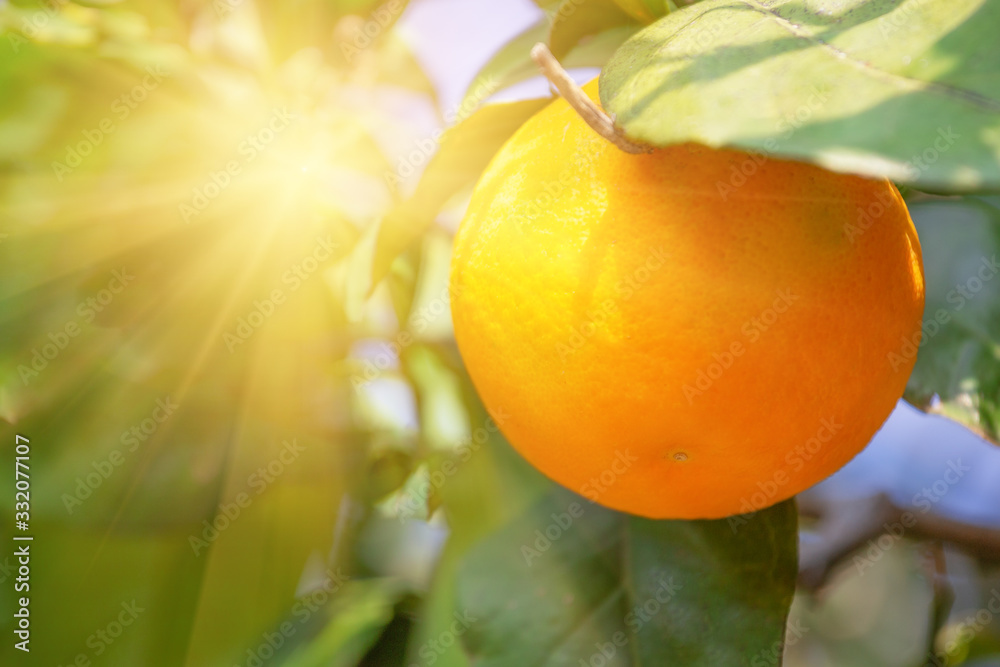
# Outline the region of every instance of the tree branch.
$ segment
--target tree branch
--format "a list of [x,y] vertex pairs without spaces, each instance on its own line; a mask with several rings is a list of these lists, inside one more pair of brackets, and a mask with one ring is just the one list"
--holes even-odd
[[807,493],[799,497],[800,514],[818,518],[815,529],[817,541],[803,543],[800,554],[799,583],[805,589],[816,590],[826,583],[832,573],[844,560],[869,543],[885,534],[921,541],[937,541],[950,543],[982,562],[991,563],[1000,562],[1000,530],[956,521],[935,513],[899,508],[885,494],[835,503],[822,501]]

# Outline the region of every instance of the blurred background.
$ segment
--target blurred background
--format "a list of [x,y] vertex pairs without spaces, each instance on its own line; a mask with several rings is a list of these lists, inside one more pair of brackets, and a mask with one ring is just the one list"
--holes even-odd
[[[513,453],[477,399],[452,341],[447,280],[451,239],[483,160],[466,145],[498,143],[489,133],[441,130],[490,122],[497,104],[518,110],[513,127],[545,102],[549,90],[523,57],[548,24],[544,9],[526,0],[175,0],[0,2],[0,418],[4,423],[0,517],[0,665],[520,665],[508,646],[547,641],[548,664],[594,664],[594,645],[604,637],[579,588],[590,534],[613,513],[593,508],[573,558],[564,549],[532,570],[524,592],[497,586],[487,553],[519,522],[530,536],[567,497]],[[785,665],[849,666],[1000,665],[1000,549],[1000,450],[962,426],[902,404],[867,451],[839,474],[800,498],[802,575],[788,628]],[[998,198],[942,198],[908,192],[927,255],[929,284],[953,285],[972,274],[968,259],[1000,245]],[[16,565],[13,554],[15,433],[30,439],[32,652],[13,649]],[[486,629],[485,613],[560,591],[561,611],[526,628]],[[579,46],[564,59],[580,82],[593,76],[623,35]],[[995,332],[1000,285],[987,283],[969,311]],[[918,530],[890,529],[906,510],[934,520]],[[550,641],[543,624],[565,622],[576,630]],[[927,396],[923,407],[962,408]],[[624,652],[605,664],[637,664]]]

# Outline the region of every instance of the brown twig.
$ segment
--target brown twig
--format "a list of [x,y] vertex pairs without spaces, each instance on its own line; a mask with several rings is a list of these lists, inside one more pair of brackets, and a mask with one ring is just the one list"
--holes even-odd
[[635,142],[625,137],[613,121],[572,79],[544,43],[538,43],[532,48],[531,57],[538,66],[542,73],[559,93],[593,130],[623,151],[631,154],[652,153],[651,147]]
[[939,541],[952,544],[982,562],[1000,562],[1000,530],[956,521],[932,512],[927,513],[899,508],[884,494],[833,504],[820,501],[809,494],[799,496],[799,508],[803,515],[817,517],[816,541],[803,544],[800,559],[799,583],[803,588],[814,590],[821,587],[840,563],[869,542],[886,533],[889,525],[902,532],[903,537],[919,540]]
[[933,597],[931,617],[929,621],[929,631],[927,635],[927,641],[925,667],[935,667],[942,663],[937,659],[936,640],[939,632],[946,624],[955,599],[954,591],[948,579],[946,559],[943,544],[937,541],[930,544],[928,574],[932,582]]

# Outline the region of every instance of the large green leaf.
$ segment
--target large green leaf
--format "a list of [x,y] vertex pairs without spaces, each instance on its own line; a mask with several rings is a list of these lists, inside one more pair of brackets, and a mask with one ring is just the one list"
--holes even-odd
[[458,574],[468,550],[475,544],[526,511],[550,488],[551,483],[514,452],[487,418],[487,413],[476,397],[466,375],[465,385],[470,405],[472,439],[465,451],[454,457],[455,471],[439,488],[450,531],[449,538],[437,567],[432,588],[426,598],[420,619],[416,626],[409,645],[410,664],[432,664],[441,667],[468,667],[470,656],[464,651],[460,641],[443,641],[455,638],[451,625],[467,612],[459,603],[456,593]]
[[544,40],[548,32],[548,22],[542,19],[508,42],[482,67],[468,87],[463,97],[460,109],[473,110],[494,93],[505,87],[532,77],[539,74],[537,67],[530,57],[530,50],[537,43]]
[[815,162],[831,169],[880,176],[937,190],[958,191],[1000,187],[1000,43],[995,32],[1000,20],[1000,3],[978,0],[845,0],[834,5],[825,0],[707,0],[671,14],[638,33],[614,55],[601,77],[601,100],[629,136],[658,146],[693,140],[712,146],[730,145]]
[[926,278],[926,303],[922,339],[918,353],[913,341],[900,341],[900,349],[889,360],[907,360],[917,353],[917,362],[908,386],[906,398],[919,407],[953,418],[995,442],[1000,442],[1000,280],[997,276],[1000,268],[1000,198],[966,198],[959,200],[931,200],[909,204],[911,213],[921,238]]
[[[388,213],[377,228],[370,229],[352,257],[352,279],[347,288],[347,302],[354,303],[368,295],[370,291],[386,274],[393,260],[426,231],[447,201],[463,189],[472,185],[504,142],[531,116],[552,100],[546,98],[487,105],[470,114],[440,137],[440,147],[430,160],[413,194],[405,201]],[[420,152],[426,160],[423,143],[435,147],[434,138],[429,137],[420,143]],[[398,174],[387,174],[387,179],[399,180]]]
[[654,521],[612,512],[558,488],[523,515],[479,543],[466,557],[458,583],[459,607],[470,621],[462,639],[478,665],[538,664],[576,666],[580,664],[717,666],[772,663],[781,641],[797,575],[795,503],[789,501],[752,516],[713,521]]

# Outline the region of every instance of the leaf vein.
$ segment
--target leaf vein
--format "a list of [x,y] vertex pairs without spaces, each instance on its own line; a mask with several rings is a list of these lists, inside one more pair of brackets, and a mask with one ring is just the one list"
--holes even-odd
[[797,38],[805,40],[828,51],[836,57],[872,76],[903,85],[912,90],[919,90],[954,97],[986,111],[1000,113],[1000,101],[972,91],[958,88],[945,84],[912,78],[877,68],[866,62],[857,59],[847,52],[794,24],[776,11],[753,0],[735,0],[752,10],[770,17],[780,26]]

